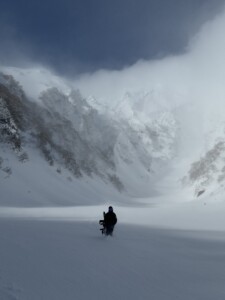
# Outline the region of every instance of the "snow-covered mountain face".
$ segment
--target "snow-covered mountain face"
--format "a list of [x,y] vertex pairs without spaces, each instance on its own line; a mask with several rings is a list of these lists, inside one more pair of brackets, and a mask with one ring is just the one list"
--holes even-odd
[[[212,192],[223,187],[225,175],[224,167],[225,159],[225,121],[223,121],[223,106],[216,105],[201,106],[201,101],[196,101],[195,95],[190,99],[190,94],[158,86],[145,91],[138,90],[125,93],[113,103],[101,102],[94,96],[85,97],[69,83],[45,70],[25,70],[13,68],[5,68],[0,78],[0,119],[1,141],[0,165],[2,178],[9,181],[14,175],[12,157],[21,163],[20,167],[21,173],[26,172],[25,164],[32,163],[33,154],[41,158],[42,163],[47,165],[59,175],[63,177],[64,170],[70,174],[67,178],[72,178],[76,181],[83,182],[88,178],[99,181],[103,185],[108,185],[123,194],[134,197],[147,197],[172,193],[183,190],[188,191],[187,198],[199,196],[205,192]],[[40,79],[36,74],[41,74]],[[26,80],[28,78],[29,86]]]
[[[156,105],[156,96],[151,92],[132,94],[125,94],[119,105],[113,109],[98,106],[82,96],[79,91],[71,89],[64,84],[64,90],[55,81],[51,87],[52,78],[45,83],[48,88],[40,92],[36,99],[36,87],[34,94],[30,95],[30,86],[28,93],[14,77],[19,80],[22,73],[24,79],[31,76],[32,71],[13,69],[13,76],[2,73],[0,78],[1,150],[1,170],[3,175],[8,169],[8,181],[13,175],[13,164],[10,168],[7,164],[9,150],[20,161],[25,163],[30,160],[29,153],[35,149],[43,160],[59,173],[64,169],[68,170],[72,177],[82,181],[85,176],[101,178],[103,184],[107,183],[123,193],[138,197],[149,196],[154,190],[153,182],[155,178],[175,155],[176,147],[177,124],[174,116],[164,98],[161,105]],[[151,99],[154,104],[150,109],[148,103]],[[31,84],[43,85],[36,81]]]

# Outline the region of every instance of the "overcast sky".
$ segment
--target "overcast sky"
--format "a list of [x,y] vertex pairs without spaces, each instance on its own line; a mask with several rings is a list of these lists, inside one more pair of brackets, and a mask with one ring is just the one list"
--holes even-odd
[[10,65],[39,63],[49,67],[62,74],[70,75],[82,72],[88,72],[100,69],[120,69],[133,64],[141,59],[149,60],[175,54],[183,53],[187,47],[189,39],[196,33],[204,22],[214,17],[225,6],[225,0],[100,0],[47,0],[43,1],[31,0],[0,0],[0,63]]

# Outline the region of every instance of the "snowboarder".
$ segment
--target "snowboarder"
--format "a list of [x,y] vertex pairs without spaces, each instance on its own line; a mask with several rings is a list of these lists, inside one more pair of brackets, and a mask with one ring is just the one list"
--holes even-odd
[[108,211],[107,213],[103,212],[104,220],[100,220],[99,223],[104,226],[103,227],[101,230],[102,232],[102,234],[109,235],[113,236],[112,235],[114,228],[114,227],[117,222],[117,217],[113,210],[113,207],[111,206],[109,206]]

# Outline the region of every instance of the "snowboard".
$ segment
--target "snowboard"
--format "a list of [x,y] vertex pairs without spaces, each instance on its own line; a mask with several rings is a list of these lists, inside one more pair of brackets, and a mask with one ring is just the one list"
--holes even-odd
[[103,210],[103,219],[101,220],[99,220],[99,224],[103,227],[101,229],[100,227],[100,231],[103,233],[101,234],[106,234],[105,221],[104,222],[105,218],[105,213]]

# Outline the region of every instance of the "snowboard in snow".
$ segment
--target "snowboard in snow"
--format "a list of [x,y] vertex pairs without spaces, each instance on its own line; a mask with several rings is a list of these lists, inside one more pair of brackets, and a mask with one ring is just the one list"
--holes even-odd
[[103,233],[101,234],[106,234],[105,221],[104,222],[105,218],[105,212],[103,212],[103,219],[101,220],[99,220],[99,224],[103,227],[101,229],[100,227],[100,231]]

